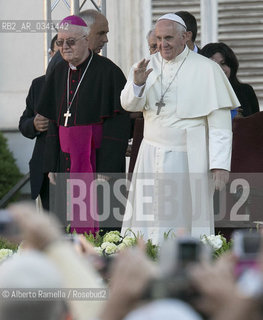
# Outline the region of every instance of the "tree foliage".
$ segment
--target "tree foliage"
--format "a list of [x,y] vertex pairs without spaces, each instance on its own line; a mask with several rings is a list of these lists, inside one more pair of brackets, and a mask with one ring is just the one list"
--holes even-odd
[[7,144],[7,140],[1,132],[0,133],[0,199],[17,183],[22,176],[16,164],[14,157],[12,153],[9,149]]

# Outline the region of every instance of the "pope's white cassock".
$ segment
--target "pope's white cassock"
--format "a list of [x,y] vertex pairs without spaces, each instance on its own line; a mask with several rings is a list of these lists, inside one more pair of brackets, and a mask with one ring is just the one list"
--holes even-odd
[[[232,131],[230,109],[235,108],[240,105],[238,100],[227,78],[219,66],[213,61],[191,51],[186,47],[183,52],[174,59],[169,61],[164,60],[159,53],[152,55],[147,69],[154,68],[147,79],[143,94],[140,87],[135,86],[133,82],[133,74],[136,63],[131,70],[127,83],[121,94],[121,102],[124,109],[133,112],[142,111],[145,120],[144,133],[133,175],[123,222],[122,235],[129,227],[136,233],[140,232],[146,240],[151,238],[155,244],[163,240],[164,232],[176,232],[181,229],[194,236],[214,233],[213,197],[214,187],[212,179],[211,169],[221,169],[230,170],[232,142]],[[165,105],[157,116],[157,108],[156,104],[169,86],[164,96]]]

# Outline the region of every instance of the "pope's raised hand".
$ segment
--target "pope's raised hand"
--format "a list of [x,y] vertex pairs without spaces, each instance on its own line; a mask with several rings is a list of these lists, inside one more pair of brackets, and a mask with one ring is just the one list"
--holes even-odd
[[150,60],[143,59],[143,60],[139,62],[137,66],[134,70],[134,84],[138,85],[136,86],[140,86],[144,85],[150,73],[151,73],[153,69],[151,68],[147,70],[147,67]]

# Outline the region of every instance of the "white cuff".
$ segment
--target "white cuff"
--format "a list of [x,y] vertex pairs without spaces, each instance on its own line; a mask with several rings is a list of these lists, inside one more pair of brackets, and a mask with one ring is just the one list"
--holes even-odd
[[210,128],[209,133],[209,154],[210,170],[213,169],[224,169],[230,171],[231,162],[232,144],[232,131],[227,129],[220,129]]
[[133,84],[134,95],[137,97],[141,97],[141,92],[142,90],[145,86],[145,84],[141,86],[139,86],[134,83]]

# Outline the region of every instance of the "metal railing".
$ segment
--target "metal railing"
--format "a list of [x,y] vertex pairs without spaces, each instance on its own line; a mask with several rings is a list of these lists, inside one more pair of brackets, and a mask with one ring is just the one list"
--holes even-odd
[[24,177],[20,179],[15,186],[10,189],[7,194],[5,194],[3,198],[0,201],[0,208],[4,208],[8,203],[13,196],[28,182],[30,178],[30,174],[28,172],[27,174],[23,176]]

